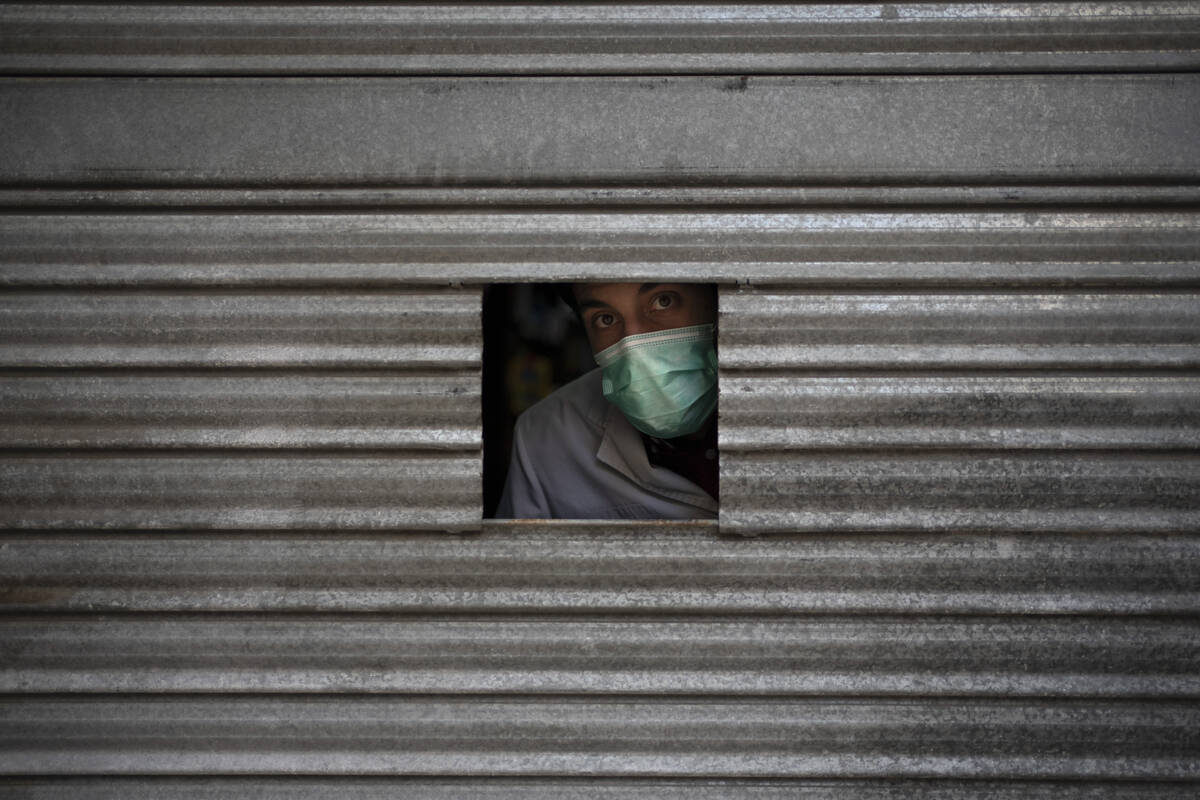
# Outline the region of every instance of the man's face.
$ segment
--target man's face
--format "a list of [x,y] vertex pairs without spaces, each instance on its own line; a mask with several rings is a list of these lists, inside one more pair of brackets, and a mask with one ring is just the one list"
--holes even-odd
[[574,285],[573,290],[593,353],[599,352],[629,335],[716,322],[716,298],[713,288],[706,284],[674,283],[589,283]]

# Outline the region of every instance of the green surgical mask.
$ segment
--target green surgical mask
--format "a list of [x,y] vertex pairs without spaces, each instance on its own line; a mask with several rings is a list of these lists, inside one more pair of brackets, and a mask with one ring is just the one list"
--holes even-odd
[[628,336],[596,354],[595,358],[602,370],[602,390],[604,397],[618,408],[635,428],[654,437],[669,439],[694,433],[700,430],[717,407],[717,360],[714,345],[714,325],[704,324]]

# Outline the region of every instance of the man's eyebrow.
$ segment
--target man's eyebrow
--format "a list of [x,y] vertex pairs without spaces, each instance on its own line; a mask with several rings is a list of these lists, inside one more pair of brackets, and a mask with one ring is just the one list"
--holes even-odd
[[[608,308],[609,304],[597,299],[592,298],[580,301],[577,304],[580,310],[591,308]],[[644,283],[638,288],[638,295],[644,294],[653,290],[662,285],[659,283]]]

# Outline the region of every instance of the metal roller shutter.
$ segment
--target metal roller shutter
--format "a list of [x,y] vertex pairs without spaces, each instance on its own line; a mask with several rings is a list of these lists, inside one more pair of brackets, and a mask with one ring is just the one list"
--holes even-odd
[[[0,609],[0,787],[26,797],[810,797],[1192,797],[1200,787],[1200,460],[1200,319],[1200,3],[868,4],[811,6],[5,5],[0,14]],[[481,522],[479,286],[495,280],[693,279],[720,283],[722,507],[718,523]]]

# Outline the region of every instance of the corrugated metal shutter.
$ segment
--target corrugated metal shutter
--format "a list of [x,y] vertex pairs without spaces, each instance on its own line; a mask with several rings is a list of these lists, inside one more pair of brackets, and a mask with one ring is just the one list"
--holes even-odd
[[[537,797],[1192,797],[1200,787],[1200,404],[1200,213],[1200,3],[800,5],[794,6],[6,6],[0,9],[0,419],[0,603],[0,768],[6,793],[29,797]],[[719,524],[480,523],[479,286],[488,281],[577,279],[698,279],[720,282],[722,509]]]

